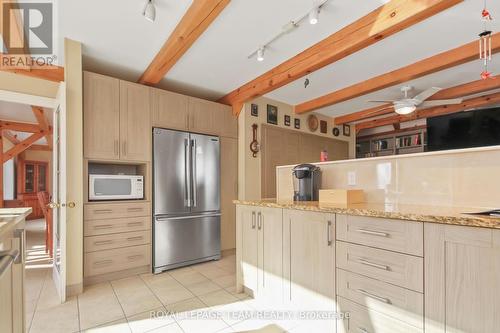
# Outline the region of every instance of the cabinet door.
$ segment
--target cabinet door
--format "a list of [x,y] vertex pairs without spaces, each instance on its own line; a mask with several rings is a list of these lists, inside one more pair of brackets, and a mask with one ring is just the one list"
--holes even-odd
[[[288,281],[285,287],[285,298],[292,310],[309,311],[335,311],[335,245],[334,238],[335,232],[334,228],[335,216],[330,214],[293,210],[284,210],[284,234],[290,237],[284,239],[284,257],[283,264],[285,277]],[[335,332],[335,320],[317,320],[305,321],[301,324],[322,332]]]
[[261,208],[258,214],[257,226],[259,237],[258,243],[259,245],[259,277],[258,292],[260,297],[266,300],[265,304],[273,309],[278,305],[282,303],[283,297],[283,287],[284,289],[283,277],[283,210],[278,208]]
[[120,155],[119,150],[120,129],[119,125],[120,117],[119,109],[120,101],[120,95],[119,80],[94,73],[84,72],[84,99],[83,103],[84,113],[84,154],[86,158],[92,158],[118,160]]
[[210,134],[215,135],[219,135],[221,126],[220,122],[220,118],[216,119],[220,114],[219,104],[212,102],[200,99],[194,98],[189,98],[189,130],[193,132],[200,133]]
[[152,134],[151,130],[149,88],[145,86],[124,81],[120,81],[120,148],[121,152],[120,155],[122,160],[138,161],[150,161],[152,153],[151,150],[151,138]]
[[220,136],[225,137],[238,138],[238,118],[232,114],[232,107],[224,105],[219,105],[219,109],[217,118],[221,119],[219,123],[221,126]]
[[222,137],[220,141],[221,145],[221,211],[221,250],[232,249],[236,248],[236,242],[235,238],[236,234],[236,218],[235,205],[233,204],[233,200],[237,199],[238,161],[238,143],[236,139]]
[[257,214],[257,210],[249,206],[241,206],[239,209],[239,222],[241,225],[241,268],[241,278],[243,286],[252,291],[257,296],[258,280],[258,244],[257,221],[256,222]]
[[158,89],[151,89],[152,119],[153,126],[170,129],[184,130],[188,130],[188,104],[189,98],[186,96]]
[[425,279],[425,332],[437,333],[464,332],[470,333],[491,332],[496,332],[500,326],[500,319],[498,315],[500,307],[500,289],[497,284],[500,279],[500,230],[445,225],[426,223],[424,227]]

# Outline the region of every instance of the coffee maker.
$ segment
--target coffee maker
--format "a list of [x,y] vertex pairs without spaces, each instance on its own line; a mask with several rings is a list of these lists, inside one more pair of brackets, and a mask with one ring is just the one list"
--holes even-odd
[[295,166],[292,170],[294,188],[294,192],[293,201],[318,201],[320,182],[321,184],[321,175],[320,168],[314,165],[308,164],[302,164]]

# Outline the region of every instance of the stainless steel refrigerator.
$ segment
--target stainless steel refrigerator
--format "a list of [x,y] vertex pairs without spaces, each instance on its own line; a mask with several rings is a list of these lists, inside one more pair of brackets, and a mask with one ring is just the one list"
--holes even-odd
[[153,265],[154,273],[209,260],[215,260],[220,258],[220,142],[218,137],[178,131],[153,128],[153,188],[154,192],[153,207],[153,228],[154,238]]

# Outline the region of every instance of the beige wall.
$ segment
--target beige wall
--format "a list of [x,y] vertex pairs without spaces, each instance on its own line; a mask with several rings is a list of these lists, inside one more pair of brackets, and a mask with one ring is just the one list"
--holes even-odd
[[[318,164],[322,170],[322,188],[326,189],[335,188],[349,188],[364,189],[367,201],[371,203],[441,205],[460,207],[500,208],[500,146],[493,147],[441,152],[424,153],[411,155],[352,160],[323,163]],[[284,200],[292,198],[293,188],[291,174],[291,167],[277,167],[277,184],[278,198]],[[348,187],[348,172],[355,172],[357,185]]]
[[66,128],[67,132],[66,141],[67,146],[66,148],[67,166],[66,164],[67,202],[71,201],[76,203],[75,208],[67,209],[67,259],[66,263],[67,271],[66,281],[67,285],[67,293],[69,296],[81,292],[83,288],[83,116],[83,107],[82,96],[83,92],[82,81],[82,64],[81,43],[74,41],[65,38],[65,72],[66,94]]
[[[308,129],[306,121],[309,114],[301,115],[294,115],[293,106],[263,97],[261,97],[245,104],[239,118],[239,164],[239,189],[238,193],[239,199],[245,200],[260,199],[261,195],[261,154],[259,153],[256,158],[253,157],[249,147],[252,140],[252,124],[257,123],[259,126],[257,140],[261,143],[262,124],[267,124],[267,103],[278,107],[278,123],[277,127],[284,128],[310,134],[318,135],[344,141],[349,142],[349,155],[351,159],[355,156],[355,135],[354,128],[351,129],[351,137],[344,137],[342,133],[342,128],[339,128],[341,133],[338,137],[334,137],[332,133],[332,119],[317,114],[319,120],[324,120],[328,121],[328,130],[326,134],[321,134],[319,128],[316,132],[312,132]],[[259,114],[258,118],[251,116],[251,104],[258,104]],[[301,130],[294,129],[294,118],[301,118]],[[284,115],[291,115],[291,126],[284,126]]]

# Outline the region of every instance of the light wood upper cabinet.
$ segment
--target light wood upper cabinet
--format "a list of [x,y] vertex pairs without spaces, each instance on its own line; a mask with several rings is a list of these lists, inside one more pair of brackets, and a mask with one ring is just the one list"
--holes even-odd
[[196,98],[189,98],[189,130],[198,133],[211,134],[220,135],[220,122],[218,121],[218,117],[220,114],[219,104],[212,102]]
[[122,160],[139,161],[151,161],[151,136],[150,103],[149,87],[124,81],[120,81],[120,139],[121,143],[120,148],[120,155]]
[[463,332],[472,333],[497,332],[500,325],[500,319],[498,315],[500,307],[500,289],[498,285],[500,278],[500,230],[425,223],[424,228],[425,279],[425,333]]
[[150,92],[152,108],[152,122],[153,126],[171,129],[184,130],[188,130],[188,113],[189,97],[159,89],[151,88]]
[[233,200],[237,199],[238,164],[238,144],[237,139],[223,137],[220,139],[221,145],[221,176],[221,200],[221,250],[234,249],[236,245],[235,237],[236,221],[235,205],[233,204]]
[[113,78],[84,71],[84,154],[86,158],[106,159],[117,160],[120,158],[120,80]]
[[217,135],[223,137],[228,137],[237,138],[238,134],[237,117],[233,117],[231,107],[217,103],[196,98],[189,98],[189,113],[188,117],[189,121],[189,130],[193,132]]

